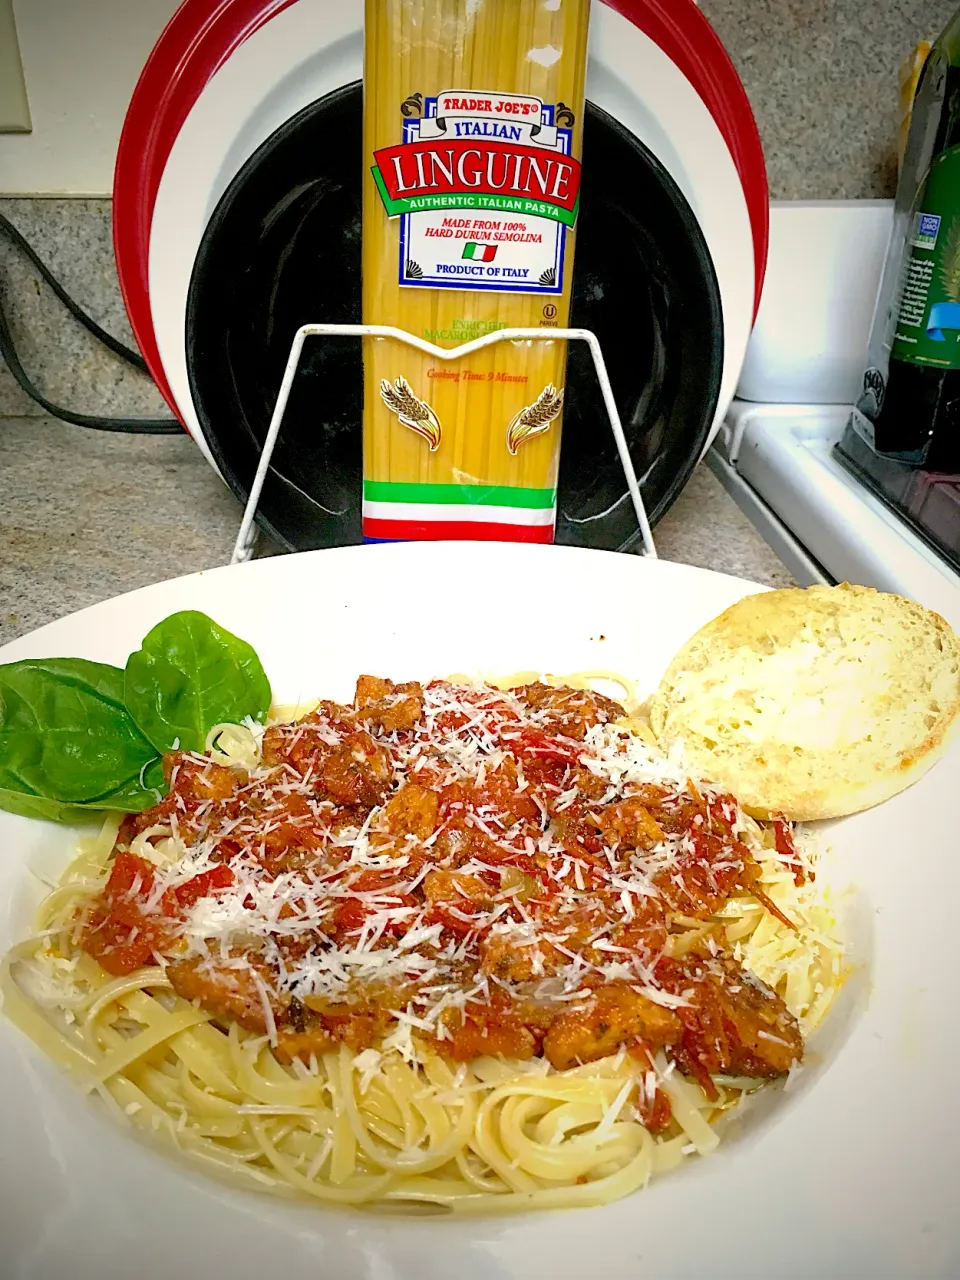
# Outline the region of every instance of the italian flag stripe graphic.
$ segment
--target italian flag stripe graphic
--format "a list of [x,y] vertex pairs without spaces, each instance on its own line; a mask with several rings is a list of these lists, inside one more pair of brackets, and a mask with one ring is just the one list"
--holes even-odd
[[471,259],[483,262],[489,262],[493,260],[497,251],[497,246],[472,242],[467,242],[464,246],[462,257],[466,259]]
[[410,540],[486,540],[552,543],[556,516],[556,489],[513,486],[411,483],[365,480],[363,485],[362,530],[365,541]]
[[556,488],[527,488],[516,486],[494,486],[455,484],[441,484],[364,480],[363,495],[365,502],[418,504],[473,507],[503,507],[537,509],[553,509],[556,504]]
[[365,541],[424,540],[463,540],[504,541],[549,544],[553,542],[554,524],[536,526],[451,520],[439,521],[414,521],[367,518],[364,514],[362,533]]

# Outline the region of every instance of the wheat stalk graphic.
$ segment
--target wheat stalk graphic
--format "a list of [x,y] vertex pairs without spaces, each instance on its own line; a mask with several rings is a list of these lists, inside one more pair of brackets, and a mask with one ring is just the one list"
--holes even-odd
[[557,390],[552,384],[548,384],[534,403],[521,410],[511,421],[507,429],[506,442],[509,453],[514,456],[522,443],[546,431],[551,423],[561,412],[563,400],[563,390]]
[[428,404],[418,398],[404,378],[399,376],[394,384],[385,379],[381,381],[380,390],[381,396],[387,407],[397,415],[400,423],[413,431],[427,441],[430,451],[434,452],[439,448],[441,437],[441,428],[439,420]]
[[940,267],[940,278],[945,293],[949,299],[955,302],[960,302],[960,219],[955,219],[952,224],[944,248],[944,252]]

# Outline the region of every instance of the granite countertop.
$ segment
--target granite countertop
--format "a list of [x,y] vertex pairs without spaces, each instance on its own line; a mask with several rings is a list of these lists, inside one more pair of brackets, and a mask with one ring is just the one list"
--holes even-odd
[[[90,431],[44,417],[0,418],[0,644],[81,608],[153,582],[228,563],[239,524],[241,508],[188,437],[138,437]],[[654,531],[659,554],[664,558],[718,570],[774,586],[791,585],[792,578],[705,466],[700,466],[670,512]],[[275,548],[261,546],[259,554],[270,554]]]

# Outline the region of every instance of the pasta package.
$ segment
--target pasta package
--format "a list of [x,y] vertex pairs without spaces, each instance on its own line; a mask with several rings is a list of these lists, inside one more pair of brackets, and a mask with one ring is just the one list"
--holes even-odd
[[[363,322],[395,326],[447,349],[507,327],[554,329],[568,325],[579,192],[589,0],[366,0],[364,84]],[[364,462],[363,531],[365,540],[476,538],[544,542],[553,541],[567,343],[550,338],[496,343],[467,357],[441,361],[393,338],[364,338]]]

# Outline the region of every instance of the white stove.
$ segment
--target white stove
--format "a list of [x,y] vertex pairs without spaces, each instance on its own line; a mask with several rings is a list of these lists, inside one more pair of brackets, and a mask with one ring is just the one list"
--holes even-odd
[[873,491],[837,456],[836,449],[859,389],[870,323],[891,220],[892,202],[865,201],[818,204],[773,204],[771,211],[771,256],[762,304],[735,400],[706,461],[745,514],[802,585],[848,581],[911,597],[940,613],[960,631],[960,572],[923,531],[932,504],[923,495],[934,494],[938,506],[960,504],[960,479],[905,472],[890,491],[922,496],[902,505],[917,514],[913,525]]

